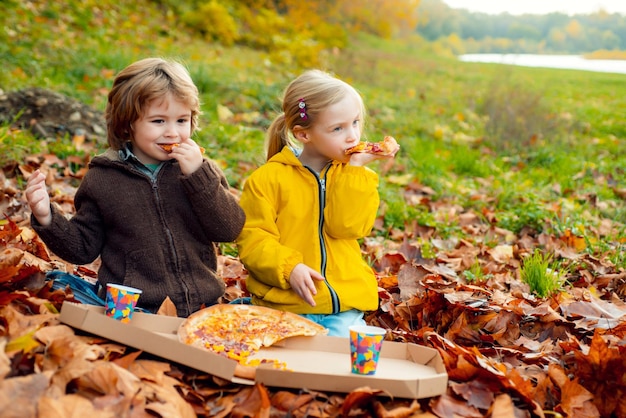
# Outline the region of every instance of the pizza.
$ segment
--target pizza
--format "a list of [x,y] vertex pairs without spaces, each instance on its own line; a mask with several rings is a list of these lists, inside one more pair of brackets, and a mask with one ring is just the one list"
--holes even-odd
[[[160,147],[167,153],[171,153],[175,147],[179,146],[181,144],[177,143],[163,143],[161,144],[156,144]],[[204,154],[205,150],[203,147],[200,147],[200,151]]]
[[160,147],[167,153],[171,153],[175,147],[179,146],[179,144],[177,143],[163,143],[161,144],[156,144]]
[[385,136],[383,140],[379,142],[371,142],[361,141],[356,145],[352,147],[345,150],[345,154],[362,153],[367,153],[379,155],[393,155],[396,151],[398,149],[398,145],[395,139],[391,136]]
[[303,336],[326,335],[328,330],[322,326],[297,314],[265,307],[245,304],[216,304],[193,313],[182,322],[178,330],[178,338],[182,343],[209,350],[215,353],[237,361],[235,376],[250,379],[254,379],[257,366],[262,363],[268,363],[277,368],[286,369],[286,365],[276,360],[248,358],[263,347],[268,347],[283,339],[295,336]]

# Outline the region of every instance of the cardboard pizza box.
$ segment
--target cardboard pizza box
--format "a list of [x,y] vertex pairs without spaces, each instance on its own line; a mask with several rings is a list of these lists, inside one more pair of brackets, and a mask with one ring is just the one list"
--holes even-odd
[[155,355],[211,374],[233,382],[236,363],[232,360],[216,354],[180,343],[176,334],[178,327],[183,319],[170,316],[146,314],[139,312],[134,313],[129,323],[123,323],[104,314],[104,307],[75,303],[64,301],[60,313],[60,321],[70,326]]
[[[323,336],[308,337],[292,337],[255,353],[253,357],[280,361],[287,365],[285,370],[273,368],[269,365],[262,365],[257,369],[256,381],[268,386],[327,391],[347,393],[361,387],[381,390],[390,396],[417,399],[441,395],[447,390],[448,377],[442,360],[437,350],[416,344],[384,341],[376,374],[369,376],[353,374],[350,370],[349,342],[347,338]],[[64,302],[61,310],[60,321],[77,329],[109,339],[186,366],[241,384],[253,384],[253,381],[234,377],[236,361],[202,349],[186,345],[178,341],[177,331],[184,318],[147,314],[136,312],[129,323],[123,323],[104,315],[104,307]]]

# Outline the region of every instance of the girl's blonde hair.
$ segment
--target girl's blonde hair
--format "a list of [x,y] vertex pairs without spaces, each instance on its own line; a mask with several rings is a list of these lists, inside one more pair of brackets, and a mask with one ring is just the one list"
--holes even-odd
[[[365,123],[366,109],[361,96],[351,85],[323,71],[317,70],[308,70],[295,79],[288,85],[283,94],[282,105],[282,111],[269,126],[266,137],[267,152],[266,156],[267,160],[281,151],[284,146],[294,146],[293,129],[297,124],[306,130],[314,124],[318,114],[330,106],[340,101],[348,95],[353,94],[358,97],[361,107],[361,124]],[[298,107],[302,101],[305,105],[305,109]],[[302,110],[306,111],[306,118],[301,116]]]
[[187,105],[191,110],[191,134],[197,129],[197,122],[200,109],[199,92],[186,68],[180,63],[159,58],[146,58],[133,63],[124,69],[116,76],[111,91],[109,92],[105,115],[107,126],[107,137],[109,146],[116,150],[122,149],[127,141],[132,141],[132,134],[131,124],[141,117],[147,104],[156,99],[162,99],[169,93]]

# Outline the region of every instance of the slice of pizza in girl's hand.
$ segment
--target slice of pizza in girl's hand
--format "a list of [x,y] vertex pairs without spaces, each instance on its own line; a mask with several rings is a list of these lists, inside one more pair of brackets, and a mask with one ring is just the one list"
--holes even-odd
[[385,136],[383,140],[379,142],[371,142],[361,141],[356,145],[352,147],[345,150],[345,154],[362,153],[367,153],[379,155],[393,155],[399,147],[397,142],[394,137],[390,136]]
[[286,364],[270,359],[248,358],[262,347],[269,347],[281,340],[295,336],[303,336],[326,335],[328,330],[322,326],[299,315],[289,312],[282,311],[260,306],[237,304],[217,304],[193,313],[181,323],[177,333],[180,342],[211,351],[237,361],[235,376],[254,380],[256,369],[260,364],[269,363],[275,368],[286,369]]

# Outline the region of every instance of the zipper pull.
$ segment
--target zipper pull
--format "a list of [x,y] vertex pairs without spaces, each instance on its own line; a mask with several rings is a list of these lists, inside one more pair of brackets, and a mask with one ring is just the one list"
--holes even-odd
[[323,192],[325,192],[325,179],[320,179],[320,185]]

